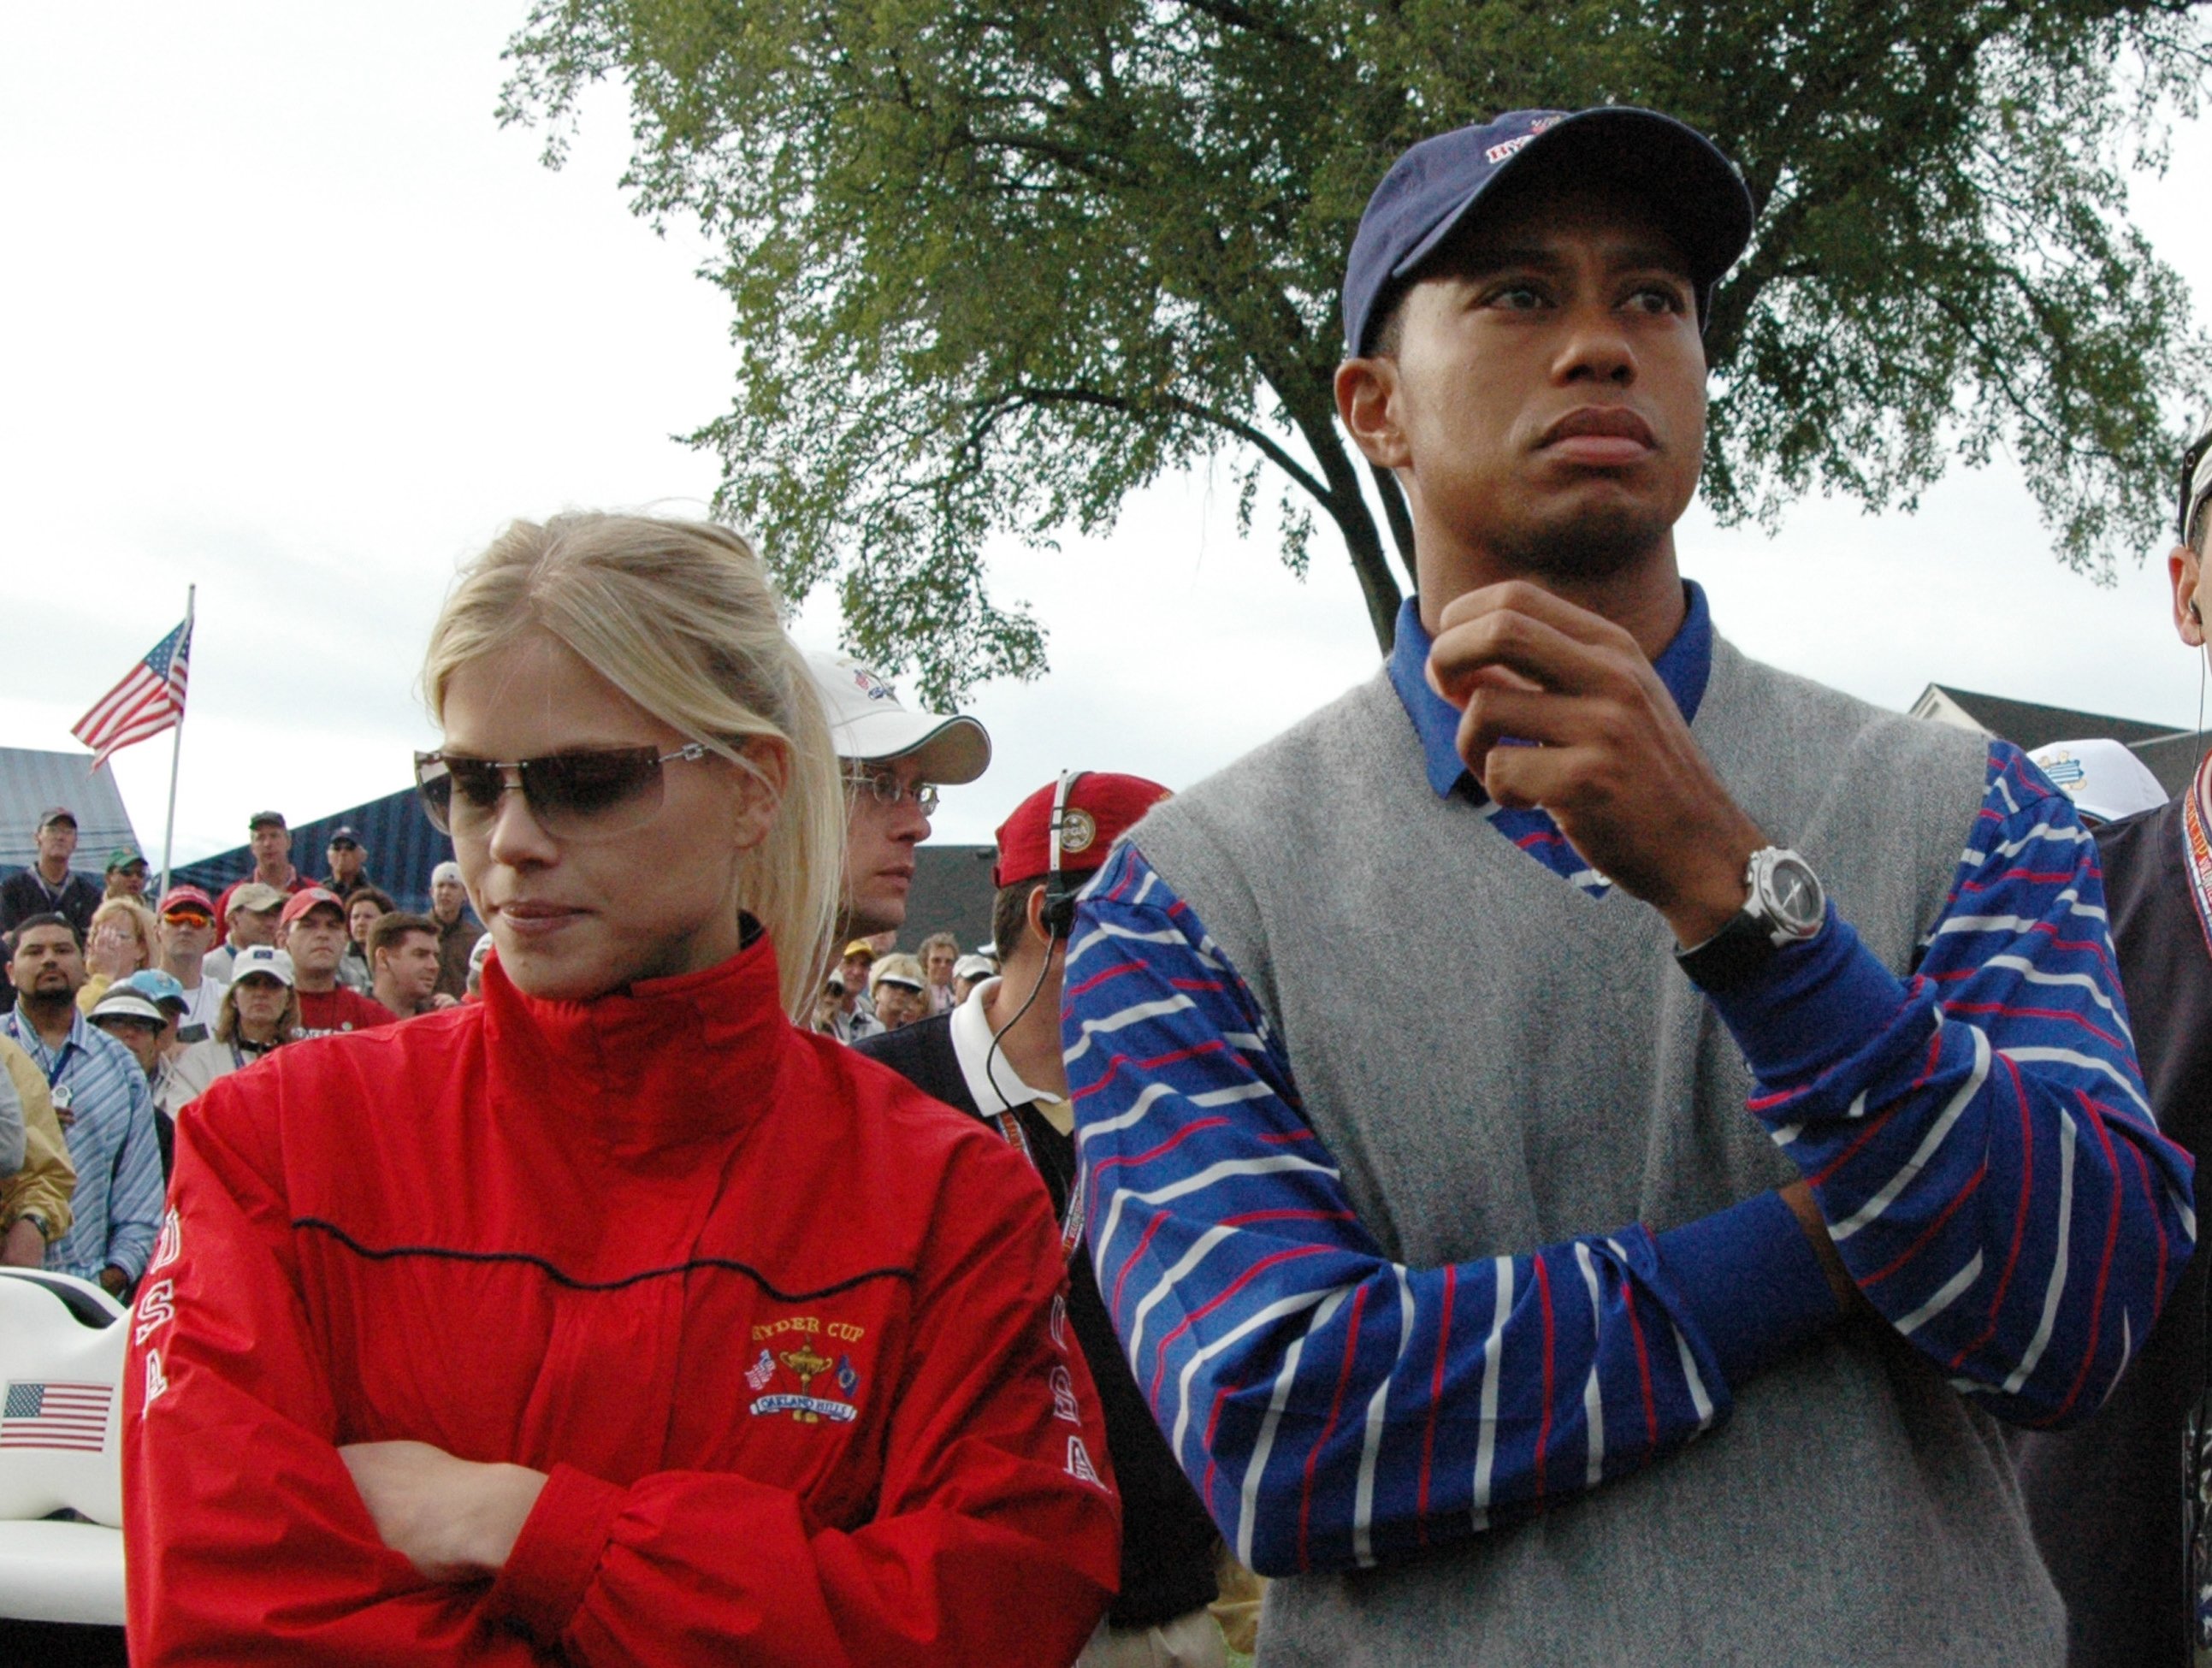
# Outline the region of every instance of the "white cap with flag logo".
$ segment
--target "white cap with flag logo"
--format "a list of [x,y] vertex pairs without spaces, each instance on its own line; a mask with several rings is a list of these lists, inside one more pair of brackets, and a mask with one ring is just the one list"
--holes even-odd
[[2069,798],[2082,818],[2101,823],[2113,821],[2166,804],[2169,796],[2158,779],[2139,757],[2118,741],[2106,737],[2052,742],[2031,752],[2027,757]]
[[901,703],[890,682],[852,656],[813,652],[806,656],[828,717],[835,747],[841,758],[870,764],[914,758],[923,782],[957,786],[977,779],[991,762],[991,744],[986,728],[973,717],[908,711]]

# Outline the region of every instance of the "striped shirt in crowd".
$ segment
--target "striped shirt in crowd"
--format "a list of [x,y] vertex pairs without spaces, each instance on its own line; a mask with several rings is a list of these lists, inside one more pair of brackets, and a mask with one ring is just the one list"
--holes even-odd
[[94,1281],[106,1266],[117,1266],[135,1282],[150,1257],[161,1218],[164,1190],[150,1089],[144,1073],[129,1050],[71,1008],[71,1030],[58,1050],[50,1050],[20,1005],[0,1016],[0,1032],[23,1048],[50,1083],[77,1180],[72,1202],[76,1220],[70,1232],[47,1247],[46,1268]]

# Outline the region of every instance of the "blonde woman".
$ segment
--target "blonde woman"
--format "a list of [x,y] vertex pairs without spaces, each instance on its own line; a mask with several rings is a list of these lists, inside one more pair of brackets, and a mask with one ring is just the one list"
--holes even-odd
[[924,967],[918,956],[897,952],[881,958],[872,969],[869,993],[878,1019],[885,1030],[896,1030],[929,1014]]
[[94,911],[85,941],[84,959],[88,977],[75,998],[80,1010],[88,1014],[114,983],[158,964],[158,926],[153,910],[134,897],[110,897]]
[[445,741],[417,763],[425,808],[451,832],[468,893],[496,944],[478,1001],[373,1032],[296,1043],[212,1085],[182,1125],[171,1221],[150,1275],[165,1296],[136,1326],[125,1417],[132,1661],[874,1664],[1067,1663],[1079,1651],[1115,1580],[1115,1515],[1088,1376],[1059,1318],[1060,1257],[1042,1195],[1014,1149],[799,1025],[819,988],[841,870],[842,794],[823,715],[752,552],[720,527],[581,514],[511,527],[462,575],[431,636],[424,686]]

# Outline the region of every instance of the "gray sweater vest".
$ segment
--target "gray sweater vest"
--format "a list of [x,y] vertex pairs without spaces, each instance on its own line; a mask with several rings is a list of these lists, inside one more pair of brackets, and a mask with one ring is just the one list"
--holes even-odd
[[[1673,937],[1658,913],[1624,893],[1594,899],[1510,845],[1470,803],[1431,793],[1409,717],[1381,676],[1147,817],[1137,843],[1230,955],[1285,1047],[1310,1119],[1340,1166],[1352,1203],[1391,1257],[1419,1267],[1518,1251],[1636,1221],[1663,1231],[1796,1178],[1745,1106],[1752,1080],[1728,1032],[1673,962]],[[2056,1664],[2063,1659],[2063,1610],[2036,1554],[1999,1430],[1886,1328],[1838,1329],[1735,1392],[1733,1419],[1651,1469],[1413,1562],[1279,1581],[1270,1590],[1260,1638],[1267,1666],[1436,1664]],[[1719,640],[1693,732],[1737,801],[1774,840],[1804,852],[1875,954],[1901,973],[1942,908],[1985,787],[1981,739],[1895,715],[1749,661]]]

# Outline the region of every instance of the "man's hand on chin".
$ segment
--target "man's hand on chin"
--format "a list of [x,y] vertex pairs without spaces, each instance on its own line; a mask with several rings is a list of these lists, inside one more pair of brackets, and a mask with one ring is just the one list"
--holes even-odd
[[1431,685],[1464,712],[1458,734],[1459,752],[1492,799],[1505,807],[1541,807],[1592,867],[1663,914],[1685,947],[1708,941],[1745,904],[1747,860],[1770,841],[1734,801],[1693,739],[1669,692],[1628,631],[1526,581],[1488,586],[1455,598],[1443,608],[1427,666]]

